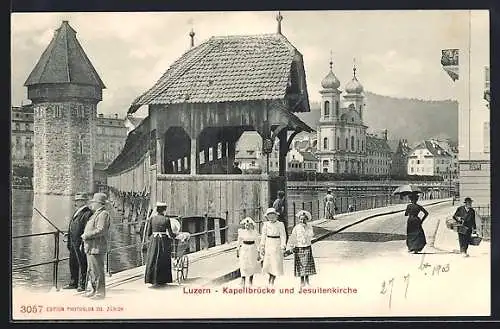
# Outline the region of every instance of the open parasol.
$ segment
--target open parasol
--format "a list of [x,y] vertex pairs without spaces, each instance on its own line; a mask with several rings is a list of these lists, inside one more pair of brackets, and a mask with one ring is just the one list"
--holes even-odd
[[404,196],[417,193],[423,193],[421,189],[418,186],[414,185],[406,184],[398,187],[393,193],[395,195],[399,195]]

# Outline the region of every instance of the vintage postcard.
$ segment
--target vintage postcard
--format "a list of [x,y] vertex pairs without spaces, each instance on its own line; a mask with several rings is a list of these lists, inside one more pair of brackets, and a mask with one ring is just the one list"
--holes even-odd
[[476,10],[361,11],[13,13],[11,17],[11,122],[12,200],[11,233],[12,320],[21,320],[309,318],[431,316],[490,316],[490,170],[489,11]]

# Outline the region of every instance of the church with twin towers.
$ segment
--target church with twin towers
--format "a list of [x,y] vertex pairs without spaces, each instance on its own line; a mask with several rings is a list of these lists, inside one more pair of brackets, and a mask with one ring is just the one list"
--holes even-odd
[[333,62],[331,59],[329,72],[321,82],[322,89],[320,90],[321,100],[321,112],[317,130],[317,156],[319,160],[319,172],[330,173],[360,175],[376,175],[385,174],[385,172],[379,172],[381,168],[388,168],[386,163],[382,164],[380,160],[386,162],[388,158],[384,155],[387,143],[387,131],[384,131],[384,137],[380,139],[366,133],[368,127],[364,122],[364,116],[366,109],[366,99],[363,87],[356,74],[357,69],[354,62],[352,79],[346,84],[344,93],[340,88],[341,84],[333,70]]

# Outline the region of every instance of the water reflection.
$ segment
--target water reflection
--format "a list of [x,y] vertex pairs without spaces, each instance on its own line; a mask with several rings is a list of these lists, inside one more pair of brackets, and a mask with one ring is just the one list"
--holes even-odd
[[[33,192],[25,190],[12,190],[12,236],[50,232],[56,231],[41,215],[33,211]],[[13,267],[49,261],[54,259],[55,240],[52,234],[21,238],[12,240],[12,253]],[[47,264],[31,268],[13,271],[12,276],[13,285],[45,290],[53,286],[53,264]],[[141,248],[135,246],[110,252],[108,265],[111,272],[115,272],[136,267],[142,265],[143,259]],[[132,227],[125,225],[112,213],[109,249],[122,247],[140,242],[139,236]],[[70,277],[68,260],[64,260],[59,263],[58,274],[58,283],[59,287],[69,282]],[[60,259],[69,257],[65,239],[60,234],[59,247],[59,255]],[[51,218],[55,225],[63,231],[67,230],[67,219],[62,218]],[[57,210],[61,200],[53,199],[50,203]]]

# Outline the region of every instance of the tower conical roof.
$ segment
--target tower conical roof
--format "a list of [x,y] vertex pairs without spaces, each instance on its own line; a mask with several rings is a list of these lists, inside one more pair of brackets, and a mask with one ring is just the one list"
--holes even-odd
[[103,89],[106,88],[92,64],[86,55],[82,47],[76,37],[76,31],[69,25],[68,21],[63,21],[61,26],[57,29],[51,41],[26,81],[24,85],[28,86],[40,84],[69,83],[97,86]]

